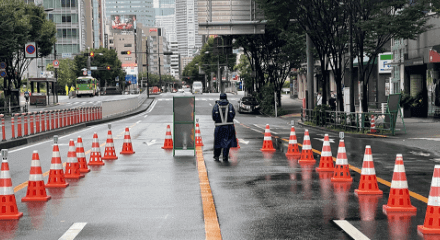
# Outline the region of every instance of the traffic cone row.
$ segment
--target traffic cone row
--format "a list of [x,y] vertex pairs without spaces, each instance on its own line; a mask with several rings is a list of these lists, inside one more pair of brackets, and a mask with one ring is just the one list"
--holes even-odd
[[107,141],[106,142],[104,156],[101,158],[104,160],[117,160],[118,158],[116,155],[116,154],[113,141],[112,133],[111,129],[111,125],[109,123],[109,128],[107,137]]
[[16,200],[9,171],[9,165],[7,159],[7,150],[2,148],[2,161],[0,175],[0,199],[1,197],[0,206],[1,211],[0,214],[0,220],[14,220],[18,219],[23,216],[23,213],[18,211]]
[[273,152],[277,150],[273,148],[272,138],[271,135],[270,128],[269,124],[267,124],[265,130],[263,145],[261,149],[260,150],[264,152]]
[[334,165],[332,156],[331,149],[329,141],[329,135],[327,134],[325,134],[324,139],[319,166],[319,167],[316,168],[316,171],[321,172],[333,172],[334,170]]
[[22,198],[22,202],[43,201],[47,201],[52,197],[47,195],[46,190],[44,185],[44,181],[42,173],[38,151],[34,150],[36,151],[33,151],[31,165],[30,173],[26,195],[26,196]]
[[297,157],[301,156],[298,146],[296,134],[294,126],[291,126],[291,129],[290,134],[288,147],[287,151],[285,155],[288,157]]
[[129,131],[129,129],[127,126],[125,129],[124,140],[122,150],[120,153],[121,154],[134,154],[133,148]]
[[300,159],[298,162],[301,163],[313,164],[317,161],[314,158],[312,150],[312,148],[309,133],[307,129],[306,128],[304,135],[303,144]]

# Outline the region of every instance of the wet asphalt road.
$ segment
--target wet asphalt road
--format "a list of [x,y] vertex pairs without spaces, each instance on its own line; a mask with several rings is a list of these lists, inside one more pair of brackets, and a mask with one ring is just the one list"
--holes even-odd
[[[352,170],[353,184],[334,184],[329,181],[330,174],[318,174],[314,169],[319,164],[319,157],[315,166],[301,166],[294,160],[286,159],[285,154],[291,126],[283,119],[247,114],[237,114],[236,130],[241,148],[231,152],[230,163],[212,161],[213,125],[210,113],[217,94],[196,95],[196,112],[204,145],[203,153],[223,239],[351,239],[348,235],[334,224],[332,220],[345,219],[370,239],[423,239],[417,232],[417,225],[423,224],[432,175],[437,156],[401,145],[389,144],[386,139],[363,139],[347,136],[345,140],[349,164],[361,170],[365,145],[371,145],[377,177],[385,182],[391,182],[396,153],[403,154],[409,189],[422,197],[411,197],[411,202],[417,209],[417,216],[387,216],[382,213],[382,205],[387,203],[390,188],[379,182],[379,188],[385,192],[381,197],[356,197],[353,192],[358,187],[360,174]],[[82,179],[71,182],[66,189],[48,192],[53,198],[46,203],[21,203],[20,199],[26,195],[26,187],[15,192],[18,207],[25,215],[18,221],[0,221],[0,239],[59,239],[76,221],[87,223],[76,239],[205,239],[205,227],[201,202],[199,180],[195,158],[188,152],[176,152],[176,157],[162,149],[167,125],[172,123],[172,97],[178,94],[161,94],[145,113],[112,123],[113,136],[119,159],[115,161],[107,161],[105,166],[95,168]],[[14,187],[28,180],[32,150],[39,150],[43,172],[49,171],[53,143],[48,141],[11,150],[9,158],[12,180]],[[103,153],[108,124],[102,124],[60,138],[61,161],[66,162],[68,139],[82,135],[86,152],[91,149],[93,131],[98,133]],[[261,151],[265,124],[270,123],[277,152],[272,155],[263,155]],[[130,156],[119,155],[125,126],[129,126],[135,154]],[[309,129],[313,149],[321,152],[323,132]],[[338,140],[337,133],[330,133],[332,154],[336,156]],[[304,128],[296,126],[298,142],[302,144]],[[229,95],[231,102],[236,103],[238,96]]]

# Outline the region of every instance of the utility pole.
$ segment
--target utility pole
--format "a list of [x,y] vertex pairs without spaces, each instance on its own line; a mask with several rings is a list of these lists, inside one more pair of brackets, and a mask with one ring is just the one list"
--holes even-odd
[[354,113],[355,112],[354,93],[354,82],[353,61],[353,47],[352,20],[352,15],[350,12],[349,17],[349,62],[350,82],[350,112]]
[[159,80],[161,89],[162,89],[162,85],[161,72],[160,54],[159,52],[160,52],[159,44],[160,42],[159,35],[160,37],[160,32],[158,31],[157,41],[158,49],[158,60],[159,76]]
[[314,86],[313,88],[314,82],[313,76],[314,72],[314,65],[312,49],[313,45],[310,37],[307,33],[306,35],[306,40],[307,68],[307,92],[308,90],[307,97],[307,105],[308,103],[307,109],[314,109],[314,91],[313,93]]
[[149,41],[148,42],[149,38],[150,37],[147,37],[146,42],[146,63],[147,67],[146,65],[147,75],[147,98],[149,98],[149,70],[148,72],[149,66],[149,51],[148,47]]
[[[57,74],[57,68],[53,69],[55,70],[55,77],[56,81],[53,85],[53,89],[55,98],[55,103],[58,103],[58,99],[57,86],[58,85],[57,78],[58,77]],[[56,61],[57,59],[57,51],[56,42],[54,45],[54,57]]]

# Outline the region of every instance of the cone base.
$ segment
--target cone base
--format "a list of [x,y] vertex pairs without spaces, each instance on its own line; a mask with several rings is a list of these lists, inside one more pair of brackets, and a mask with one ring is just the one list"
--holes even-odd
[[50,183],[49,185],[49,183],[45,185],[45,188],[65,188],[70,185],[68,184],[70,183]]
[[264,148],[260,149],[260,151],[269,152],[274,152],[277,150],[273,148],[269,148],[263,149]]
[[418,232],[423,234],[426,235],[440,235],[440,228],[428,228],[423,225],[418,225],[417,228]]
[[77,179],[85,177],[85,175],[81,174],[77,175],[65,175],[65,179]]
[[353,180],[353,178],[352,177],[348,178],[338,178],[332,177],[331,180],[331,182],[352,182]]
[[120,154],[129,155],[136,153],[133,151],[129,152],[130,151],[122,151],[124,152],[120,152]]
[[89,161],[88,166],[101,166],[106,164],[103,162],[90,162]]
[[21,202],[45,202],[49,200],[50,198],[51,200],[51,196],[47,196],[45,197],[23,197],[21,200]]
[[0,220],[17,220],[23,216],[23,213],[21,212],[16,213],[18,214],[8,215],[0,215]]
[[318,166],[315,170],[319,172],[334,172],[334,167],[332,168],[319,167]]
[[119,158],[116,156],[104,156],[100,159],[105,160],[116,160]]
[[356,189],[354,190],[355,194],[360,195],[382,195],[383,193],[383,191],[378,189],[379,190],[368,190],[362,189],[364,190],[358,189]]
[[416,214],[417,210],[417,208],[411,205],[410,207],[392,207],[387,205],[383,205],[383,209],[382,209],[385,214],[390,213],[401,212],[414,213],[414,215]]
[[301,160],[301,158],[298,162],[298,163],[303,164],[315,164],[316,162],[316,160]]
[[80,173],[87,173],[91,171],[91,170],[87,168],[88,169],[80,169]]
[[284,155],[287,157],[300,157],[301,155],[301,153],[289,153],[289,152]]
[[203,142],[202,144],[197,144],[194,146],[204,146]]
[[163,149],[173,149],[173,146],[162,146],[164,147],[160,147]]

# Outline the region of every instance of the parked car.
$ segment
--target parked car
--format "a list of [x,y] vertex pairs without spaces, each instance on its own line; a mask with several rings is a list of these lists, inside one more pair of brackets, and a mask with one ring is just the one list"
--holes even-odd
[[194,94],[198,93],[202,94],[203,92],[203,86],[201,81],[194,81],[192,87],[192,93]]
[[184,93],[184,89],[180,88],[179,90],[178,88],[178,93]]
[[238,102],[237,107],[238,112],[241,113],[247,112],[248,113],[255,113],[259,112],[260,108],[259,104],[255,98],[251,96],[244,96],[246,97],[242,97]]

